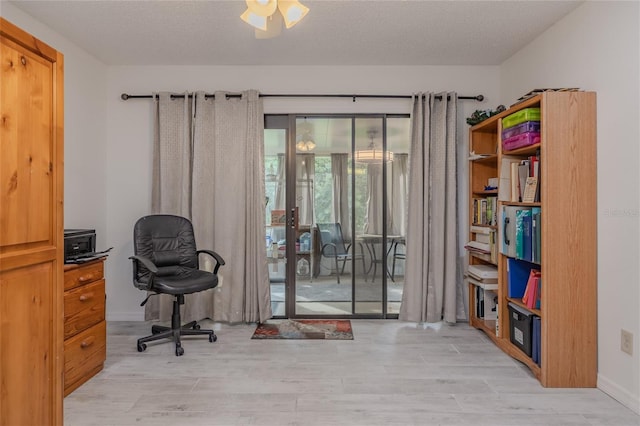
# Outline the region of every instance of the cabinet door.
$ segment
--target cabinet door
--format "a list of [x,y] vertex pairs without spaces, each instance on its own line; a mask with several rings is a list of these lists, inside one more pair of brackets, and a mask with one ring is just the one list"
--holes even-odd
[[62,56],[53,49],[4,20],[0,19],[0,144],[2,148],[0,162],[0,375],[0,425],[32,424],[62,424],[62,248],[62,187]]

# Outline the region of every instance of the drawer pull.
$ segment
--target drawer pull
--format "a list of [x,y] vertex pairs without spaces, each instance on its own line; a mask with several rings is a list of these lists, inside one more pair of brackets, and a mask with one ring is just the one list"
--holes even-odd
[[94,295],[94,293],[92,292],[88,293],[87,293],[80,295],[79,300],[82,302],[93,299]]
[[93,275],[89,275],[87,276],[80,276],[78,279],[79,282],[87,282],[93,280]]
[[84,349],[90,346],[94,343],[95,339],[92,335],[91,337],[90,337],[86,339],[81,342],[80,347]]

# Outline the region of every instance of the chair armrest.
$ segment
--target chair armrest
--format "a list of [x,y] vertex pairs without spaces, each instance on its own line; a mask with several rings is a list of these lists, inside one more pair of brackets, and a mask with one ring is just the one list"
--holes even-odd
[[211,250],[197,250],[198,255],[202,253],[211,256],[216,262],[216,264],[214,268],[213,273],[216,274],[221,265],[225,265],[225,262],[221,256],[217,253]]
[[[133,266],[132,270],[133,274],[133,282],[135,287],[141,290],[149,291],[153,284],[154,276],[158,273],[158,269],[156,265],[147,257],[138,255],[128,257],[132,260]],[[147,282],[138,281],[138,269],[140,263],[149,271],[149,278]],[[141,306],[142,306],[147,302],[145,300]]]
[[134,266],[137,262],[139,262],[153,274],[154,274],[158,273],[158,269],[154,263],[149,259],[147,257],[136,255],[128,257],[134,262]]

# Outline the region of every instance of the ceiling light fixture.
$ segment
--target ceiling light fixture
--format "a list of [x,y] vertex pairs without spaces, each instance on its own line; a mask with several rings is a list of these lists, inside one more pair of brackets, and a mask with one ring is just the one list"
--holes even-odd
[[301,140],[296,143],[296,149],[299,151],[304,152],[308,152],[313,150],[316,146],[315,142],[311,140]]
[[369,149],[356,151],[354,157],[354,161],[358,163],[365,163],[369,164],[374,163],[390,162],[393,161],[393,152],[380,150],[376,149],[374,139],[378,132],[376,129],[370,129],[366,132],[371,141],[368,148]]
[[297,151],[303,152],[307,152],[311,151],[315,149],[316,145],[311,135],[313,131],[313,127],[312,123],[308,122],[305,117],[305,121],[297,125],[296,132],[300,135],[296,144]]
[[244,21],[256,29],[256,38],[268,38],[273,37],[279,34],[282,26],[282,21],[288,30],[305,17],[309,10],[306,6],[302,5],[298,0],[245,0],[248,9],[239,17]]

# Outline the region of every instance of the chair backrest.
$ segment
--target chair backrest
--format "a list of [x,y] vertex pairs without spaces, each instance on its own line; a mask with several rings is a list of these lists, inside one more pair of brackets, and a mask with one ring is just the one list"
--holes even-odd
[[[140,218],[134,226],[134,253],[149,258],[159,269],[158,275],[172,275],[181,267],[198,268],[198,262],[195,239],[192,224],[187,218],[171,215],[151,215]],[[144,281],[149,272],[143,267],[139,267],[135,279]]]
[[322,249],[322,253],[326,256],[334,256],[347,254],[347,250],[345,244],[340,223],[317,223],[320,239]]

